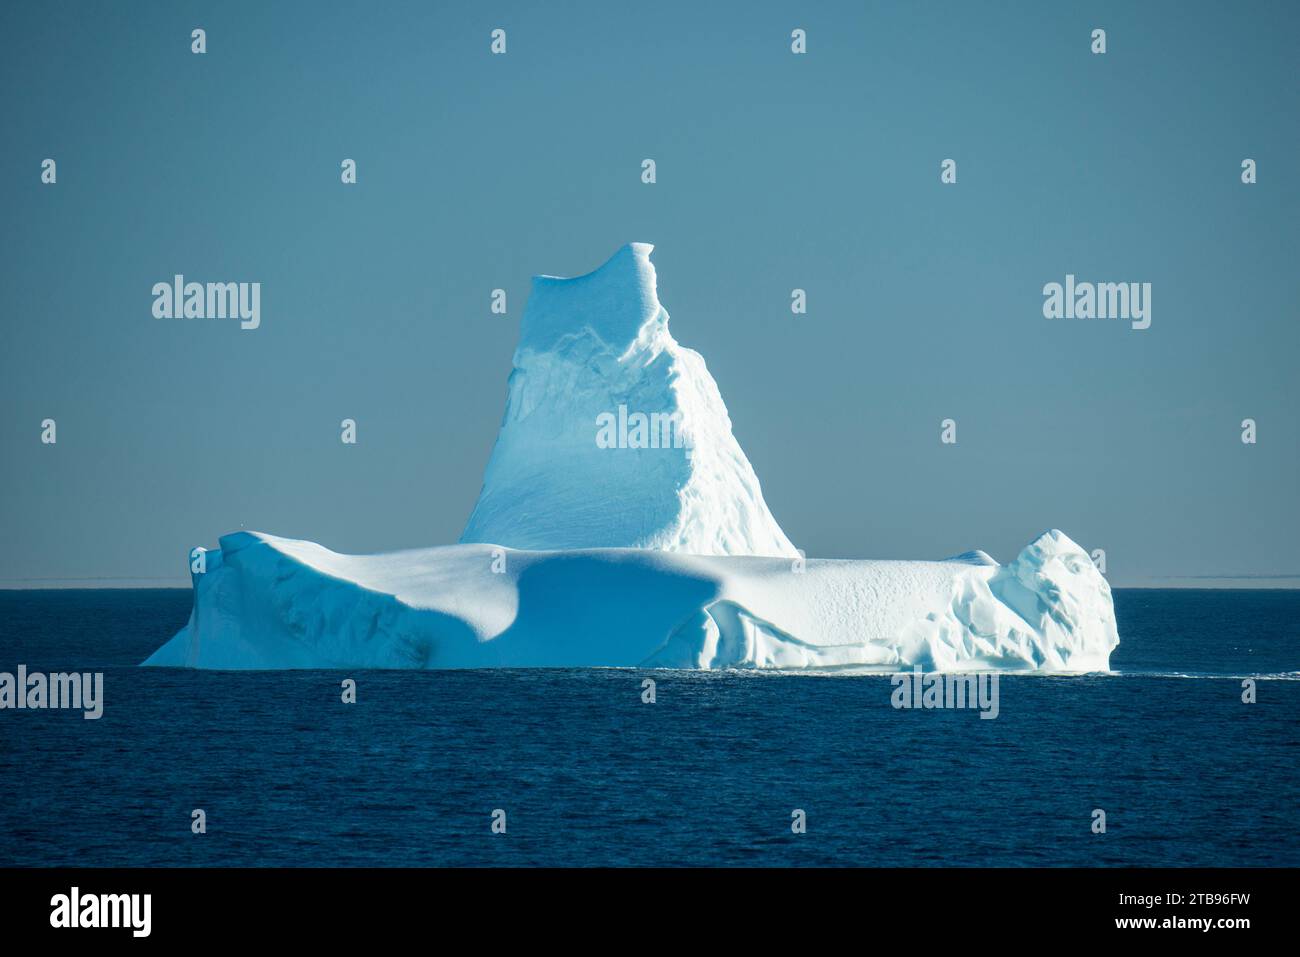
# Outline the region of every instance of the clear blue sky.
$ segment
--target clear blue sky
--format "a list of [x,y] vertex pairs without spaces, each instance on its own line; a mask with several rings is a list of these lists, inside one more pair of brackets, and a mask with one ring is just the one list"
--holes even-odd
[[[809,556],[934,558],[981,546],[1003,562],[1050,525],[1107,554],[1112,584],[1194,582],[1201,576],[1297,576],[1299,187],[1295,3],[379,3],[6,3],[0,9],[0,263],[0,579],[185,579],[185,551],[243,526],[359,552],[455,542],[472,507],[503,410],[506,379],[530,275],[586,273],[626,241],[650,241],[676,338],[705,355],[777,520]],[[150,287],[180,271],[191,279],[261,281],[262,328],[153,319]],[[1153,283],[1153,326],[1044,320],[1041,287],[1071,272],[1083,279]],[[508,316],[488,311],[493,287],[509,291]],[[358,160],[359,184],[339,184],[341,159]],[[939,444],[942,418],[958,420],[958,445]],[[790,314],[791,288],[808,290],[808,315]],[[488,53],[492,28],[507,29],[508,54]],[[1258,185],[1240,184],[1242,158],[1258,160]],[[58,445],[40,444],[40,421],[58,420]],[[359,423],[356,447],[338,441],[343,417]],[[1242,418],[1258,420],[1259,444],[1241,444]],[[789,52],[792,28],[808,30],[808,54]],[[43,158],[58,160],[57,185],[39,183]],[[940,184],[939,163],[957,159],[958,184]],[[1107,29],[1108,53],[1089,52],[1092,28]],[[208,53],[190,53],[192,28],[207,29]],[[640,183],[644,157],[658,161],[658,184]]]

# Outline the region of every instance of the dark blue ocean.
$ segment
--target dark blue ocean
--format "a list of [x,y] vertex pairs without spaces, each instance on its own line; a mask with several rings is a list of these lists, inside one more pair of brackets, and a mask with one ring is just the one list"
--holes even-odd
[[[1112,658],[1113,676],[1000,678],[1000,717],[981,721],[976,710],[895,711],[888,678],[616,670],[224,673],[134,667],[186,622],[192,597],[184,590],[0,591],[0,671],[104,671],[103,718],[87,722],[78,711],[0,711],[0,865],[1300,865],[1300,591],[1116,590],[1121,645]],[[350,675],[358,681],[358,703],[342,705],[339,682]],[[1258,675],[1256,704],[1242,704],[1242,678]],[[190,833],[194,808],[207,812],[207,834]],[[642,679],[657,681],[657,702],[642,704]],[[807,833],[790,831],[795,807],[806,811]],[[1107,812],[1106,834],[1091,833],[1095,808]],[[491,814],[506,810],[506,834],[491,833]]]

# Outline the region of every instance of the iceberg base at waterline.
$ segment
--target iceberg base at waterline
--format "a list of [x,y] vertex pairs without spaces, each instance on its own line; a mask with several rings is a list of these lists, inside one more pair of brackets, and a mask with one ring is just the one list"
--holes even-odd
[[585,667],[899,671],[917,666],[930,671],[1004,670],[1073,673],[1108,670],[1110,652],[1118,645],[1110,588],[1082,548],[1054,529],[1025,547],[1013,562],[1000,566],[981,551],[942,561],[793,560],[783,557],[697,555],[632,548],[527,551],[486,544],[462,544],[366,556],[341,555],[314,543],[243,531],[224,537],[194,577],[194,607],[188,624],[144,664],[222,669],[347,668]]

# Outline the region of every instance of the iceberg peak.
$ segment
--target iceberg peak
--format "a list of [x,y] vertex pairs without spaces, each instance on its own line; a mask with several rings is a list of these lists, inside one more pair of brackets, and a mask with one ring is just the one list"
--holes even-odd
[[582,276],[567,278],[543,275],[533,277],[530,296],[521,325],[519,350],[545,351],[554,348],[563,337],[588,330],[613,349],[623,351],[636,341],[647,324],[661,322],[666,326],[667,315],[657,299],[657,276],[649,255],[655,247],[651,244],[632,241],[621,247],[599,268]]
[[625,547],[714,555],[797,556],[797,551],[768,510],[755,472],[735,438],[722,396],[701,355],[676,343],[668,329],[668,314],[659,301],[651,244],[635,242],[622,246],[597,270],[575,278],[536,276],[522,321],[502,426],[485,473],[482,492],[460,541],[538,550]]

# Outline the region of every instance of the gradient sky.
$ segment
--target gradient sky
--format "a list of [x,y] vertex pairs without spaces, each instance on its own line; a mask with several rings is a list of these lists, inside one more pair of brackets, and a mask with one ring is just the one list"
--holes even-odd
[[[661,297],[677,340],[705,355],[776,518],[811,557],[936,558],[980,546],[1004,562],[1047,526],[1106,552],[1112,584],[1208,583],[1202,576],[1297,576],[1299,188],[1295,3],[781,3],[40,3],[9,0],[0,9],[0,263],[0,584],[107,579],[186,581],[185,552],[243,526],[359,553],[456,541],[470,513],[504,407],[507,374],[531,274],[587,273],[628,240],[654,242]],[[263,326],[154,320],[150,287],[178,272],[198,281],[261,281]],[[1070,272],[1086,280],[1152,282],[1153,326],[1044,320],[1041,288]],[[493,287],[509,291],[508,316],[488,311]],[[359,184],[339,184],[342,158],[358,160]],[[808,290],[808,315],[790,314],[791,288]],[[358,420],[359,444],[340,444],[339,421]],[[958,445],[938,442],[942,418],[958,420]],[[508,30],[508,54],[488,53],[492,28]],[[1259,184],[1240,184],[1242,158],[1258,160]],[[39,183],[43,158],[58,160],[58,185]],[[808,30],[808,54],[790,54],[792,28]],[[939,163],[957,159],[958,184],[940,185]],[[39,443],[44,417],[58,420],[57,446]],[[1242,418],[1258,420],[1258,445],[1240,442]],[[1107,54],[1089,52],[1093,27],[1108,30]],[[192,28],[207,29],[208,53],[190,53]],[[644,157],[658,161],[658,184],[640,183]]]

